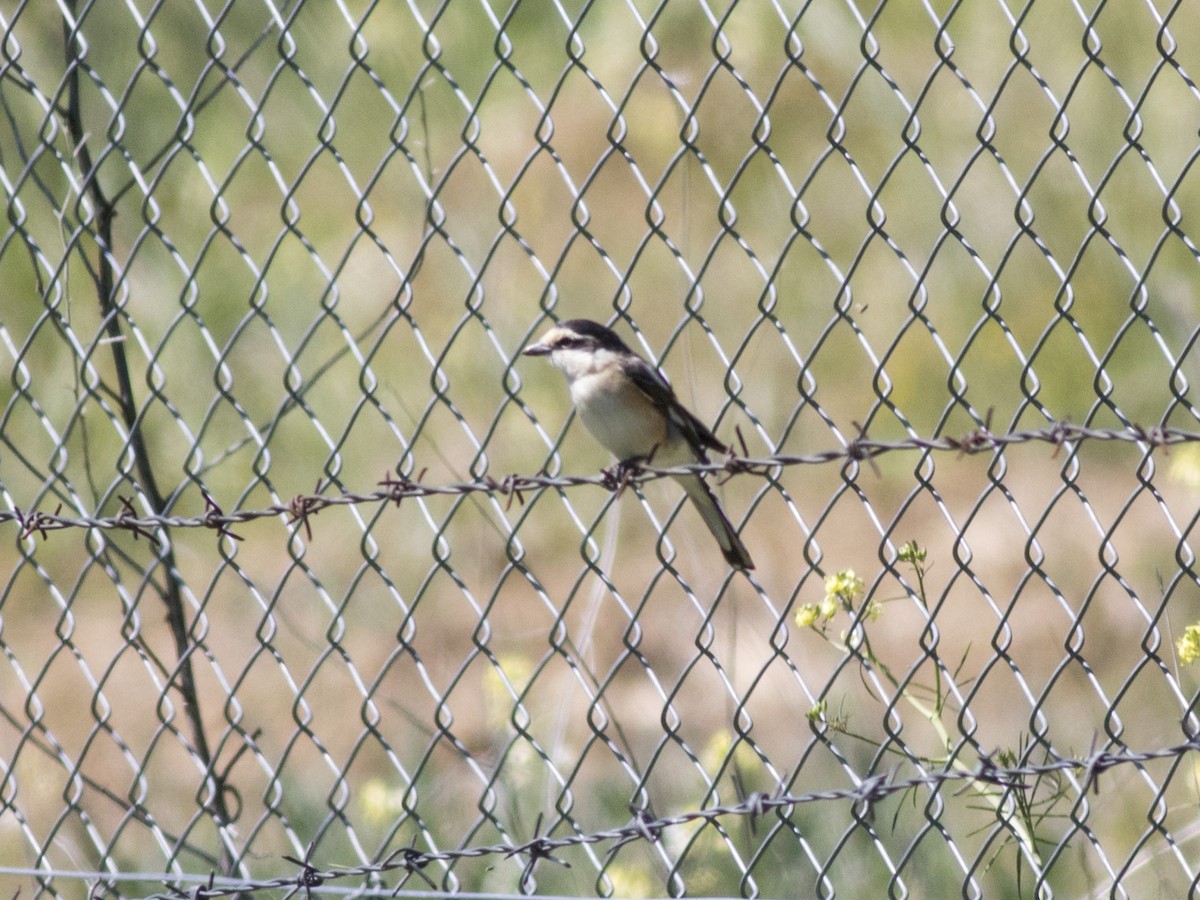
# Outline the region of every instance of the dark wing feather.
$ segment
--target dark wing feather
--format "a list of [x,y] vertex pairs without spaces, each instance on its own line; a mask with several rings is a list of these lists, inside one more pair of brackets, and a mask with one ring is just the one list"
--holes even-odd
[[724,454],[728,449],[706,425],[680,403],[671,387],[659,373],[646,362],[638,360],[643,364],[629,367],[630,378],[651,400],[683,433],[686,439],[701,458],[705,458],[705,450],[710,449]]

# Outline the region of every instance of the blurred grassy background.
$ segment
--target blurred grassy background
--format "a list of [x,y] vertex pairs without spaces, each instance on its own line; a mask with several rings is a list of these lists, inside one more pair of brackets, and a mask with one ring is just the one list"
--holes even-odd
[[[610,320],[665,368],[683,399],[727,440],[739,429],[751,455],[828,451],[865,429],[874,438],[963,434],[990,418],[994,432],[1042,427],[1049,419],[1193,427],[1198,91],[1200,15],[1176,5],[1167,40],[1151,4],[1103,4],[1086,33],[1074,5],[1035,1],[1015,29],[1001,3],[882,3],[865,29],[852,3],[734,4],[721,14],[695,3],[519,3],[503,13],[467,1],[386,6],[306,3],[282,10],[234,3],[215,21],[200,6],[95,4],[82,12],[82,116],[101,185],[118,207],[113,255],[143,430],[173,515],[202,513],[204,490],[226,510],[263,507],[308,492],[368,491],[395,468],[433,484],[538,470],[590,474],[609,461],[569,414],[559,376],[518,351],[554,317]],[[819,791],[945,748],[900,697],[891,710],[868,694],[857,662],[790,621],[796,604],[821,600],[823,574],[853,567],[886,611],[870,628],[880,660],[921,686],[935,680],[921,644],[928,620],[894,564],[894,547],[913,538],[928,549],[938,657],[963,669],[943,719],[965,755],[1040,741],[1062,753],[1085,752],[1097,733],[1142,748],[1176,743],[1187,704],[1167,666],[1146,663],[1198,611],[1190,545],[1195,487],[1162,477],[1136,446],[1088,444],[1073,454],[1034,444],[984,458],[890,453],[873,467],[799,466],[722,487],[758,564],[758,586],[730,580],[691,510],[670,521],[664,575],[656,524],[635,499],[584,488],[523,498],[453,497],[322,512],[309,538],[285,519],[239,527],[240,543],[176,529],[171,536],[189,599],[209,738],[239,791],[237,833],[248,871],[265,876],[311,840],[322,864],[373,861],[416,836],[423,849],[527,838],[538,824],[594,830],[627,822],[630,802],[667,814],[778,786]],[[212,824],[197,812],[204,785],[151,652],[172,669],[153,545],[121,533],[63,532],[38,540],[11,527],[0,562],[7,785],[0,866],[208,870],[78,784],[81,773],[150,812],[164,830],[215,853]],[[65,71],[60,8],[28,3],[8,18],[0,151],[11,222],[1,249],[1,482],[7,506],[112,515],[137,491],[93,287],[92,215],[61,114]],[[781,896],[825,873],[843,894],[879,891],[889,865],[845,807],[800,807],[790,832],[737,826],[663,836],[691,894],[749,892],[738,865],[749,865],[762,896]],[[990,896],[1024,896],[1017,853],[979,797],[942,791],[938,816]],[[1120,773],[1086,820],[1116,867],[1137,852],[1157,784],[1194,814],[1192,780],[1164,766],[1145,781]],[[917,801],[878,808],[876,823],[912,891],[965,876]],[[603,870],[624,897],[663,893],[667,869],[650,847],[630,847]],[[448,888],[512,891],[522,863],[482,860],[430,875]],[[1104,882],[1098,858],[1076,833],[1050,881],[1065,894]],[[606,890],[582,850],[570,870],[539,866],[539,887],[564,894]],[[863,741],[805,719],[821,696]],[[645,491],[658,522],[674,515],[678,492],[658,483]],[[1046,851],[1071,830],[1066,803],[1045,815]],[[61,742],[58,757],[32,748],[29,727]]]

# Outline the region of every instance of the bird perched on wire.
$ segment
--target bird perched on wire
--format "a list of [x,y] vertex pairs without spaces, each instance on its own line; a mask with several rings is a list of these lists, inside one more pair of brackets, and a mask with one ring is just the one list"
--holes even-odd
[[[726,446],[702,422],[679,402],[670,386],[652,365],[629,348],[613,330],[591,320],[573,319],[553,326],[536,342],[522,352],[529,356],[546,356],[566,377],[572,401],[589,432],[623,464],[645,463],[664,468],[708,462],[706,450],[727,451]],[[703,477],[696,474],[675,476],[716,539],[727,562],[737,569],[754,569],[753,560]]]

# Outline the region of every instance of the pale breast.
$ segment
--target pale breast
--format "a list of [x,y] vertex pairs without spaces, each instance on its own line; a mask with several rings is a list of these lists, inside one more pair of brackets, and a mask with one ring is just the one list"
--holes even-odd
[[648,455],[658,446],[664,443],[667,436],[665,419],[645,394],[625,378],[600,373],[579,377],[571,385],[572,399],[585,426],[600,443],[622,461]]

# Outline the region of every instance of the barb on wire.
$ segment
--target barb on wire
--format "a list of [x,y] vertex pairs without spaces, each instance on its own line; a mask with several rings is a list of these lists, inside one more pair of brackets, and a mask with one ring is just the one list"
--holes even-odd
[[401,884],[402,887],[414,873],[426,883],[430,890],[436,890],[436,883],[422,870],[432,861],[416,847],[416,835],[409,844],[399,848],[386,858],[383,865],[390,868],[395,867],[408,871]]
[[[135,540],[143,536],[149,541],[157,546],[161,547],[161,543],[157,535],[152,531],[144,527],[136,522],[137,514],[132,498],[118,494],[117,499],[120,504],[121,508],[117,518],[128,531],[132,534]],[[56,513],[61,512],[61,503]],[[42,535],[44,540],[46,536],[43,530]]]
[[242,542],[243,537],[231,531],[225,521],[225,516],[224,512],[207,491],[201,491],[206,507],[205,526],[217,531],[220,536],[227,537]]
[[300,873],[296,876],[295,885],[288,895],[290,897],[302,888],[307,896],[311,896],[311,888],[323,886],[326,876],[310,861],[314,847],[314,845],[310,843],[306,850],[303,861],[288,855],[281,857],[286,861],[300,867]]
[[402,474],[386,475],[376,491],[328,496],[318,494],[297,496],[285,504],[226,512],[204,491],[205,513],[196,516],[138,515],[130,499],[120,497],[121,509],[115,516],[63,515],[61,505],[52,513],[17,508],[0,512],[0,523],[17,522],[22,540],[39,534],[45,541],[49,532],[71,528],[122,530],[157,542],[156,530],[167,528],[202,528],[239,541],[244,539],[230,527],[264,518],[282,517],[289,525],[301,524],[310,540],[312,536],[311,518],[328,507],[389,502],[399,505],[404,499],[482,493],[507,497],[506,510],[515,498],[523,507],[526,493],[545,488],[562,489],[591,485],[619,492],[629,485],[691,473],[711,474],[725,479],[744,474],[769,478],[785,467],[850,461],[874,463],[875,458],[885,453],[906,451],[951,452],[960,456],[1001,451],[1016,444],[1045,443],[1053,446],[1052,459],[1066,445],[1088,441],[1123,442],[1140,445],[1150,450],[1200,441],[1200,433],[1173,427],[1131,425],[1123,428],[1103,429],[1057,421],[1046,428],[997,434],[987,424],[960,437],[911,437],[893,440],[872,440],[859,425],[860,434],[839,448],[803,455],[782,454],[754,457],[731,452],[718,462],[662,468],[636,463],[624,463],[591,476],[550,476],[543,471],[533,475],[510,474],[501,479],[488,475],[476,481],[435,485],[423,483],[424,469],[414,478]]
[[17,521],[21,529],[20,535],[22,539],[30,537],[36,532],[41,535],[44,541],[47,537],[47,531],[54,528],[53,520],[61,513],[62,503],[57,506],[55,513],[51,515],[37,511],[33,511],[27,514],[22,512],[21,507],[15,507],[10,515],[11,519]]
[[[520,879],[520,886],[523,893],[529,893],[533,887],[533,873],[537,863],[545,859],[556,863],[566,868],[570,868],[570,863],[553,855],[552,851],[560,845],[548,837],[537,836],[525,844],[512,847],[503,854],[507,857],[519,855],[527,855],[528,859]],[[534,828],[535,836],[540,832],[543,819],[543,815],[539,813]]]

